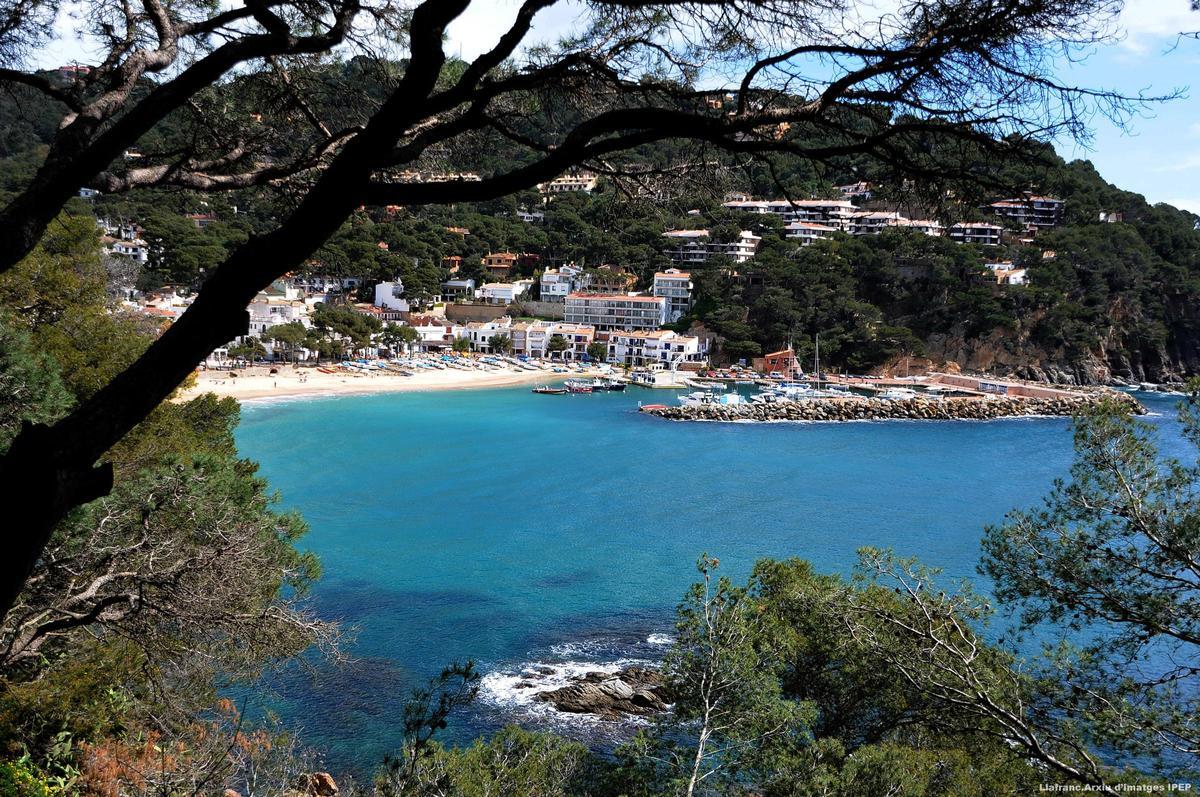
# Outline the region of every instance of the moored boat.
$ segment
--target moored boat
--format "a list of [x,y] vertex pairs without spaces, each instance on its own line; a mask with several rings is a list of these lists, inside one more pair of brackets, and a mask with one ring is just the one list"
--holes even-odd
[[561,387],[553,387],[546,385],[542,385],[534,388],[530,391],[536,394],[557,395],[562,395],[568,393],[568,389]]

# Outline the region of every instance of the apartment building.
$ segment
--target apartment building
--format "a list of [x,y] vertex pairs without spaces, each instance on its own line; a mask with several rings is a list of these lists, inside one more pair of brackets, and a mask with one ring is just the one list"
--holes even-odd
[[951,226],[948,232],[949,238],[959,244],[975,244],[993,246],[998,246],[1001,242],[1001,237],[1003,230],[1001,226],[984,222],[961,222]]
[[703,362],[705,353],[698,337],[682,335],[670,330],[646,330],[642,331],[617,331],[609,333],[607,342],[609,362],[621,363],[633,367],[645,367],[656,365],[671,370],[686,362]]
[[690,273],[673,268],[661,272],[655,273],[652,291],[653,296],[667,298],[667,314],[668,322],[675,322],[691,308],[693,284]]
[[1065,204],[1063,200],[1056,198],[1029,194],[1020,198],[1010,198],[991,203],[988,208],[996,215],[1015,222],[1023,227],[1050,228],[1057,226],[1061,223]]
[[568,323],[591,326],[599,331],[622,330],[655,330],[667,322],[668,301],[665,297],[624,294],[594,294],[572,293],[566,297],[564,319]]
[[741,231],[738,240],[726,243],[712,241],[709,230],[671,230],[663,234],[669,243],[664,253],[674,262],[685,265],[702,265],[716,255],[727,255],[737,263],[742,263],[752,258],[757,251],[761,238],[750,231]]
[[800,221],[793,221],[784,228],[786,238],[798,241],[801,247],[807,246],[818,240],[828,238],[840,230],[829,225]]

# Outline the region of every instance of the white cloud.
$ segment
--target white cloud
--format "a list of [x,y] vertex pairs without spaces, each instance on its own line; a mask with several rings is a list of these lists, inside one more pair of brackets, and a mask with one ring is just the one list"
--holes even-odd
[[1200,13],[1190,11],[1190,0],[1127,0],[1119,19],[1119,24],[1126,36],[1124,45],[1138,53],[1145,53],[1174,43],[1179,33],[1200,29]]
[[1191,198],[1182,198],[1169,199],[1160,200],[1164,203],[1200,215],[1200,197],[1193,197]]
[[[447,53],[471,59],[491,49],[514,22],[520,3],[516,0],[496,0],[489,2],[472,2],[464,13],[454,20],[447,29]],[[524,39],[523,47],[540,42],[550,42],[571,31],[577,23],[584,9],[580,4],[571,0],[540,11],[535,18],[532,30]]]

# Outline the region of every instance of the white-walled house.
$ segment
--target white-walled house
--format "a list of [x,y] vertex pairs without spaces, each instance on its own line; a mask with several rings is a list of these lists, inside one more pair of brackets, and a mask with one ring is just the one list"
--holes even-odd
[[506,305],[518,300],[527,294],[532,287],[532,280],[518,280],[508,283],[484,283],[475,296],[480,300],[489,304],[501,304]]
[[419,337],[414,343],[421,351],[436,351],[451,347],[456,337],[463,337],[462,328],[447,321],[444,317],[427,315],[428,316],[410,316],[407,324],[415,330]]
[[[595,340],[595,329],[591,326],[567,323],[558,321],[513,322],[509,332],[514,354],[538,358],[573,360],[579,359],[586,353],[587,347]],[[552,353],[548,351],[549,341],[556,335],[560,335],[570,346],[567,350]]]
[[149,244],[140,238],[129,239],[115,238],[105,236],[102,241],[111,254],[132,259],[139,263],[147,263],[149,259]]
[[491,321],[477,322],[469,322],[464,326],[455,328],[454,333],[456,337],[464,337],[469,340],[474,351],[491,353],[490,339],[497,335],[508,335],[511,340],[513,321],[507,315]]
[[458,299],[469,299],[474,298],[476,290],[476,283],[474,279],[464,278],[466,279],[453,279],[442,283],[443,295],[447,300],[452,301]]
[[636,367],[644,367],[656,364],[668,369],[673,369],[686,362],[703,362],[705,355],[700,338],[692,336],[682,335],[670,330],[648,330],[644,331],[615,331],[608,334],[608,361]]
[[375,286],[374,301],[375,306],[407,313],[410,309],[408,301],[402,298],[405,290],[402,281],[396,279],[395,281],[381,282]]
[[542,272],[540,279],[540,293],[541,301],[550,302],[558,302],[565,301],[566,296],[585,287],[584,268],[571,264],[566,264],[560,267],[547,269]]

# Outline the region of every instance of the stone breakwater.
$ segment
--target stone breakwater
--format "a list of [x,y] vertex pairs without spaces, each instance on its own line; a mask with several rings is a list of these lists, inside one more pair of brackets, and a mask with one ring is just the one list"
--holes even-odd
[[1044,398],[1000,397],[993,399],[944,399],[920,398],[895,400],[874,398],[836,398],[727,405],[659,406],[642,407],[642,412],[670,420],[693,421],[756,421],[767,422],[790,421],[937,420],[987,420],[1010,417],[1033,416],[1070,416],[1082,413],[1106,401],[1126,407],[1135,414],[1145,414],[1145,408],[1131,396],[1114,390],[1069,396]]

